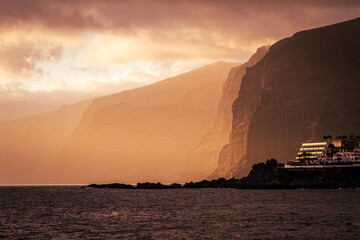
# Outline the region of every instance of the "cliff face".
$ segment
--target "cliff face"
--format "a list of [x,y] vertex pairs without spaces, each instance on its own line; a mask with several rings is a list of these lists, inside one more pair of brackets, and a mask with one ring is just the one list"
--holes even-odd
[[211,177],[238,177],[246,175],[253,164],[268,158],[274,158],[284,162],[294,158],[301,143],[307,141],[316,141],[329,134],[334,136],[354,133],[358,134],[360,127],[360,111],[359,103],[360,81],[360,18],[324,27],[300,32],[278,42],[271,47],[268,54],[257,64],[248,70],[243,77],[239,95],[232,105],[233,119],[229,145],[224,146],[221,151],[217,168]]
[[141,181],[183,181],[192,177],[185,170],[187,152],[194,148],[204,132],[209,127],[216,117],[216,108],[221,95],[221,88],[230,69],[237,64],[231,63],[218,62],[148,86],[100,98],[92,102],[85,112],[80,123],[59,153],[58,182],[81,183],[117,181],[130,183]]
[[72,105],[67,105],[60,108],[56,111],[51,112],[13,121],[5,122],[0,123],[0,184],[29,184],[56,183],[55,175],[57,164],[57,154],[61,147],[79,122],[83,111],[91,101],[85,101]]
[[231,129],[232,117],[231,107],[233,102],[236,98],[241,85],[242,78],[245,73],[247,68],[254,65],[263,58],[268,51],[270,46],[264,46],[259,48],[253,56],[245,63],[231,69],[227,78],[224,84],[220,101],[218,105],[217,115],[212,127],[207,130],[196,147],[189,153],[188,160],[189,164],[188,169],[189,172],[193,172],[196,178],[192,180],[198,180],[206,178],[213,172],[217,165],[219,154],[222,147],[229,142],[229,137]]

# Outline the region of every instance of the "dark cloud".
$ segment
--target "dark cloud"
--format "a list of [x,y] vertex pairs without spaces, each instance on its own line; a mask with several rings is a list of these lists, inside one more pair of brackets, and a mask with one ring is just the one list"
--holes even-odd
[[[274,41],[290,35],[297,31],[342,21],[360,16],[360,1],[348,0],[296,0],[292,1],[278,0],[271,1],[265,0],[250,0],[246,1],[230,0],[170,0],[102,0],[55,0],[51,1],[37,0],[0,0],[0,30],[4,36],[8,32],[19,32],[37,30],[46,32],[43,37],[47,38],[46,34],[54,35],[58,42],[56,47],[47,45],[36,40],[23,41],[19,39],[14,43],[3,43],[0,36],[0,67],[13,71],[32,70],[37,60],[57,59],[61,54],[62,50],[61,39],[64,35],[75,35],[90,31],[100,33],[104,31],[122,35],[143,41],[145,36],[147,42],[161,43],[165,46],[162,50],[156,49],[137,54],[150,58],[154,56],[158,58],[165,55],[169,58],[193,58],[191,52],[201,55],[205,52],[211,53],[211,59],[222,55],[228,60],[237,54],[247,53],[255,49],[254,44],[268,44]],[[205,51],[183,51],[182,47],[194,46]],[[223,44],[214,39],[218,36],[222,36]],[[126,60],[128,56],[119,56],[122,61]],[[179,51],[176,50],[175,44],[179,45]],[[241,51],[239,45],[243,45]]]
[[[35,27],[37,26],[49,28],[70,29],[98,28],[99,24],[95,20],[91,14],[84,13],[82,9],[88,9],[87,6],[86,1],[47,1],[35,0],[31,1],[23,0],[4,0],[0,2],[0,25],[7,28],[23,26]],[[89,1],[90,7],[92,1]]]
[[[360,1],[344,0],[328,0],[316,1],[304,0],[290,1],[280,0],[270,1],[266,0],[230,1],[201,0],[197,1],[187,0],[131,0],[118,1],[112,0],[97,1],[93,0],[78,0],[74,1],[64,0],[45,1],[41,0],[1,0],[0,5],[0,25],[4,27],[18,26],[23,24],[31,26],[36,25],[52,29],[85,30],[98,30],[102,29],[119,30],[131,30],[140,28],[193,27],[201,27],[206,28],[221,27],[244,30],[266,30],[279,24],[305,27],[311,22],[315,24],[342,20],[358,16],[360,7]],[[324,18],[325,13],[332,13]]]

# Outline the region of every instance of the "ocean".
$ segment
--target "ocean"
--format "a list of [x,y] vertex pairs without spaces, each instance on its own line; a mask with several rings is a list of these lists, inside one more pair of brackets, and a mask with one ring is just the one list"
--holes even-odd
[[227,189],[179,189],[153,190],[93,189],[76,186],[10,186],[0,188],[0,238],[5,239],[360,239],[360,189],[318,190],[301,189],[297,190],[249,190]]

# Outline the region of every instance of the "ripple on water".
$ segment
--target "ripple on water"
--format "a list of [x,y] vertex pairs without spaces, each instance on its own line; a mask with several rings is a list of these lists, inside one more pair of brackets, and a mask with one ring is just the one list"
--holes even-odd
[[342,191],[334,190],[246,190],[224,189],[182,189],[177,191],[167,190],[144,190],[82,189],[78,187],[59,186],[57,187],[0,187],[0,238],[16,239],[27,238],[33,239],[46,238],[62,239],[81,238],[105,238],[166,239],[170,238],[185,239],[341,239],[356,239],[360,234],[360,208],[358,202],[360,198],[360,190],[343,189]]

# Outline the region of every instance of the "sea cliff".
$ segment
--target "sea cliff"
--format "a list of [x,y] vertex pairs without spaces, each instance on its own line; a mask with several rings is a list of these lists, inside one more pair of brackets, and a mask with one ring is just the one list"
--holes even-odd
[[229,143],[229,135],[231,131],[232,121],[233,116],[231,110],[232,104],[237,97],[241,84],[242,78],[246,72],[247,68],[254,66],[257,63],[266,55],[270,47],[269,45],[265,45],[257,49],[257,50],[250,58],[247,62],[231,69],[226,80],[223,85],[221,98],[218,106],[216,118],[212,127],[207,130],[203,135],[197,146],[188,154],[188,161],[189,165],[186,171],[193,172],[192,176],[195,176],[197,180],[206,178],[214,171],[217,166],[219,154],[223,146]]
[[358,101],[360,89],[360,30],[360,17],[353,20],[315,29],[299,32],[272,45],[269,51],[261,61],[254,66],[248,69],[242,80],[239,94],[232,106],[233,118],[229,144],[225,145],[221,150],[217,168],[209,178],[214,179],[221,177],[228,178],[245,176],[253,164],[269,157],[284,162],[294,159],[301,142],[310,142],[320,138],[330,132],[336,136],[354,133],[360,128],[360,114]]
[[95,99],[85,110],[80,122],[59,151],[57,174],[58,181],[64,183],[77,183],[117,181],[134,182],[147,180],[152,181],[186,181],[191,178],[191,174],[185,170],[187,153],[196,146],[205,130],[209,128],[216,118],[217,105],[221,96],[221,88],[231,68],[236,67],[238,63],[218,62],[142,87],[121,92]]

